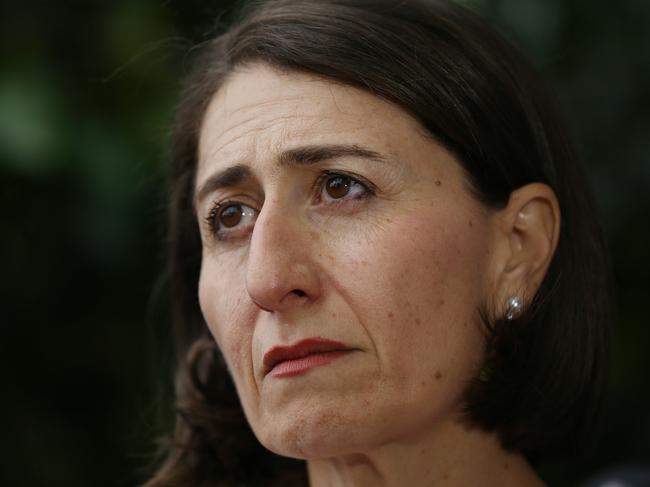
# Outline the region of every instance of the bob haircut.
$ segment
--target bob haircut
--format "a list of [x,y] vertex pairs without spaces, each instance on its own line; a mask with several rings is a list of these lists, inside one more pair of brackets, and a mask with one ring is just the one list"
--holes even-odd
[[201,259],[201,243],[192,201],[197,163],[198,134],[209,102],[235,68],[257,61],[281,70],[307,72],[335,82],[358,87],[395,104],[415,118],[430,136],[452,152],[464,169],[475,197],[489,208],[503,208],[513,190],[532,182],[546,183],[555,191],[563,214],[558,247],[544,281],[523,315],[511,322],[483,310],[487,361],[465,395],[465,412],[470,425],[496,433],[505,449],[520,451],[533,462],[561,452],[573,455],[583,448],[599,414],[605,376],[605,360],[610,319],[609,274],[604,242],[586,176],[550,90],[520,53],[473,12],[448,0],[277,0],[249,4],[237,22],[224,33],[193,49],[193,62],[178,109],[171,159],[170,257],[176,354],[176,427],[164,461],[147,486],[248,485],[306,485],[305,463],[276,456],[260,446],[249,428],[222,357],[208,331],[198,305],[197,290]]

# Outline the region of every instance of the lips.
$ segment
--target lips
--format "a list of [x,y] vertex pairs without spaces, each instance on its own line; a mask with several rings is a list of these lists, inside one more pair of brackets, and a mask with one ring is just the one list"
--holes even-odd
[[265,375],[269,373],[275,366],[283,362],[300,359],[313,355],[328,353],[349,351],[352,350],[343,343],[323,338],[317,337],[303,340],[291,346],[278,346],[274,347],[265,354],[263,360]]

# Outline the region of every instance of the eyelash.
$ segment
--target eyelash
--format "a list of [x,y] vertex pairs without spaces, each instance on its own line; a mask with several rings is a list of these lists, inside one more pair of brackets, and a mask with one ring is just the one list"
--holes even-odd
[[[325,190],[325,183],[329,180],[338,177],[345,178],[350,180],[350,188],[356,187],[360,187],[362,192],[360,195],[350,195],[350,192],[341,198],[333,198],[326,204],[329,206],[339,207],[357,203],[370,197],[375,195],[375,190],[373,185],[364,179],[344,172],[323,171],[316,180],[313,186],[313,192],[315,192],[317,203],[321,203],[323,199],[323,193]],[[250,206],[235,200],[227,200],[223,201],[216,201],[205,218],[207,226],[213,236],[220,241],[226,241],[233,236],[229,234],[237,232],[237,227],[232,230],[224,231],[221,226],[218,220],[222,210],[234,205],[238,205],[245,208],[251,208]]]

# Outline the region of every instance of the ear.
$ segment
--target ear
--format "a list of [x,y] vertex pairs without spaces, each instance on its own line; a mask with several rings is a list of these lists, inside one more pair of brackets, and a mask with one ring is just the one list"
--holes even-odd
[[495,214],[496,235],[495,250],[493,255],[494,309],[499,317],[504,315],[509,297],[518,296],[523,300],[524,308],[530,302],[542,283],[556,249],[560,230],[560,210],[556,195],[550,187],[541,183],[531,183],[520,188],[511,193],[507,206]]

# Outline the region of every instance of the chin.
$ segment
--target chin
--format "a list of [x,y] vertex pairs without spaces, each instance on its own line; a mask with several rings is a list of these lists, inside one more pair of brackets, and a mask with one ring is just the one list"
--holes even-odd
[[363,434],[373,430],[370,425],[364,425],[360,418],[354,418],[346,417],[340,413],[324,410],[317,411],[312,409],[308,414],[288,414],[280,419],[266,422],[265,431],[261,431],[258,435],[259,441],[268,449],[279,455],[303,460],[327,458],[362,451],[372,447],[370,439]]

